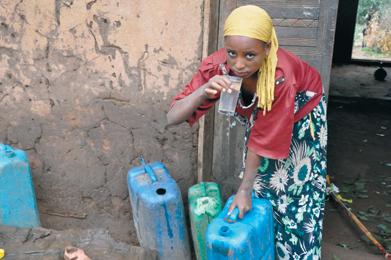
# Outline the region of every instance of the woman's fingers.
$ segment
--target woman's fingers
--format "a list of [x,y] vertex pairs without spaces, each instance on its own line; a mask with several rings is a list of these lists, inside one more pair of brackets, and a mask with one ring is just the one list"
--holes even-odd
[[231,92],[230,85],[231,87],[231,82],[225,77],[221,75],[216,75],[208,81],[208,83],[205,89],[205,92],[210,98],[214,96],[218,93],[222,91],[226,91]]
[[241,220],[244,216],[250,209],[248,206],[246,206],[239,208],[239,210],[240,214],[239,212],[239,218],[241,218]]
[[219,92],[216,90],[207,88],[206,90],[205,88],[205,93],[209,96],[213,96],[217,94]]
[[215,77],[210,80],[210,88],[212,88],[218,91],[221,91],[230,90],[230,87],[231,83],[229,80],[222,76],[217,76],[219,77]]
[[228,215],[232,213],[233,210],[237,207],[236,203],[232,202],[230,206],[227,215],[228,213]]
[[226,79],[222,78],[218,78],[211,80],[208,85],[209,86],[205,88],[205,92],[208,97],[211,98],[215,97],[218,93],[222,91],[226,91],[230,92],[231,90],[228,83],[227,85],[227,83]]
[[214,81],[219,82],[224,85],[230,86],[231,84],[230,80],[226,77],[219,75],[216,76],[211,79]]
[[224,84],[223,84],[220,82],[212,81],[210,84],[210,89],[213,89],[219,91],[223,91],[221,90],[225,89]]
[[250,210],[251,210],[251,199],[246,198],[242,193],[237,193],[239,194],[236,194],[229,208],[228,213],[229,214],[235,209],[233,208],[238,208],[239,212],[238,218],[242,219],[246,213]]
[[244,213],[244,208],[239,208],[239,216],[238,216],[241,220],[244,216],[245,212]]
[[[249,201],[248,203],[244,202],[243,204],[238,204],[237,206],[239,210],[239,218],[242,219],[247,212],[251,210],[251,203]],[[250,204],[248,204],[249,202]]]

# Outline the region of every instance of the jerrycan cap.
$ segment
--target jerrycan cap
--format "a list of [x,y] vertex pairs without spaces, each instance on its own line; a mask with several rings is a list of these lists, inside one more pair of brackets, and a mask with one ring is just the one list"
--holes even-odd
[[219,231],[219,235],[225,237],[230,236],[232,232],[229,226],[223,225],[225,226],[220,227]]

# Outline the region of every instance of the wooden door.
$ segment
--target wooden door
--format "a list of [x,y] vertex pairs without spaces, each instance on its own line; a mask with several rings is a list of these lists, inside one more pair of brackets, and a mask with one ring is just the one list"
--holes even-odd
[[[223,46],[223,32],[224,22],[227,16],[232,10],[238,6],[250,4],[258,5],[266,10],[273,19],[280,45],[282,47],[294,53],[319,70],[321,74],[326,94],[327,95],[329,87],[329,80],[331,67],[338,0],[220,0],[219,11],[218,31],[217,44],[218,48]],[[237,187],[241,181],[238,177],[242,163],[242,157],[244,128],[238,126],[230,128],[227,118],[220,115],[215,112],[214,119],[214,127],[213,131],[208,131],[204,128],[204,134],[213,133],[213,152],[212,179],[222,184],[224,198],[235,192]],[[208,150],[208,146],[199,149]],[[209,169],[205,169],[207,173]]]

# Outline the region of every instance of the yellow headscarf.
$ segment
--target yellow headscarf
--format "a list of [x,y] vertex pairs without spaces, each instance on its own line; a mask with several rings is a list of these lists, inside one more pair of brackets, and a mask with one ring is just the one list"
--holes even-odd
[[258,97],[258,107],[264,109],[264,114],[271,109],[272,102],[274,99],[275,77],[275,73],[277,62],[277,58],[278,42],[272,20],[266,11],[258,6],[251,5],[247,5],[236,8],[231,13],[225,21],[224,32],[224,36],[236,35],[248,37],[261,40],[262,41],[271,44],[269,53],[263,65],[258,74],[257,87],[256,93]]

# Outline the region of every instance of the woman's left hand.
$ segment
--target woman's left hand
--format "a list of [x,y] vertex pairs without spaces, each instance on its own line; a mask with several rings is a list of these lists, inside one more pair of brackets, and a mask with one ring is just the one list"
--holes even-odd
[[241,219],[244,217],[245,213],[251,210],[252,205],[252,201],[251,190],[243,189],[238,189],[238,190],[230,206],[228,213],[229,214],[235,209],[233,208],[238,208],[239,212],[239,218]]

